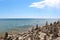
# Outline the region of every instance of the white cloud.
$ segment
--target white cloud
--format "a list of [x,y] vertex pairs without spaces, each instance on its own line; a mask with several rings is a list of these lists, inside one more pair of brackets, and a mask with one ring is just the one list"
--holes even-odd
[[40,8],[48,7],[59,8],[60,6],[60,0],[45,0],[41,1],[32,3],[29,7],[33,7]]

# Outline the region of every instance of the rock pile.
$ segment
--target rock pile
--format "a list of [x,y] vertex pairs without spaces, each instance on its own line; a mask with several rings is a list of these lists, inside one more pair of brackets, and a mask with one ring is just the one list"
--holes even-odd
[[32,27],[32,29],[26,33],[22,33],[22,34],[19,33],[15,35],[12,35],[8,36],[10,35],[6,32],[3,40],[60,40],[60,21],[56,21],[58,22],[50,23],[50,24],[49,26],[47,21],[46,24],[47,25],[40,27],[39,27],[37,23],[36,27]]

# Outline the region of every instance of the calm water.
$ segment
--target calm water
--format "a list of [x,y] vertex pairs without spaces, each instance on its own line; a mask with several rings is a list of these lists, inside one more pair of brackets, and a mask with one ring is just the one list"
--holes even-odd
[[10,29],[16,28],[17,29],[18,28],[22,30],[26,29],[24,28],[30,28],[28,27],[35,26],[37,24],[40,26],[46,25],[45,24],[47,20],[49,24],[50,23],[52,22],[53,24],[53,22],[59,20],[57,19],[0,19],[0,32],[4,32],[9,30]]

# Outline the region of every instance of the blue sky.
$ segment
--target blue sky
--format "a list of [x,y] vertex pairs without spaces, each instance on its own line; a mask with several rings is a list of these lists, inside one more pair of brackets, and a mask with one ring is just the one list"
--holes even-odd
[[60,0],[52,0],[54,1],[50,0],[0,0],[0,18],[60,18],[60,8],[59,3],[60,5]]

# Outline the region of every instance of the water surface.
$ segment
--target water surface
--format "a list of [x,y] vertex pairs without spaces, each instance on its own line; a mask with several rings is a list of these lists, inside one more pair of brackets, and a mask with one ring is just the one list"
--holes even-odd
[[47,20],[49,24],[50,23],[54,23],[52,22],[59,20],[57,19],[0,19],[0,32],[4,32],[10,30],[10,29],[14,29],[14,28],[23,30],[31,27],[31,26],[35,26],[37,24],[40,26],[46,25],[45,24]]

